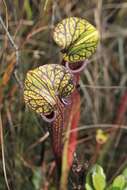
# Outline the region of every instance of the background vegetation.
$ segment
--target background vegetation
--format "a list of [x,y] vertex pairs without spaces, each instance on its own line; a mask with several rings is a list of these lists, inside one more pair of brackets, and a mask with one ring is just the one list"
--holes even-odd
[[[25,108],[23,97],[23,91],[22,86],[27,70],[49,63],[60,63],[61,57],[59,50],[52,37],[52,31],[56,23],[66,17],[71,16],[78,16],[86,19],[97,27],[101,35],[101,42],[96,54],[91,58],[91,62],[82,73],[80,82],[81,106],[81,118],[78,130],[78,138],[75,159],[75,164],[81,170],[73,170],[76,175],[69,175],[69,189],[81,189],[85,187],[81,185],[84,182],[87,169],[95,163],[99,163],[103,167],[109,182],[125,168],[127,164],[127,147],[126,149],[127,140],[126,136],[127,122],[126,112],[127,108],[127,54],[126,56],[127,47],[126,43],[127,37],[127,2],[118,0],[72,0],[12,0],[0,0],[0,15],[3,19],[5,24],[19,49],[19,63],[17,64],[15,53],[15,49],[10,42],[2,25],[0,23],[0,105],[2,122],[0,122],[1,145],[4,145],[4,156],[1,150],[0,157],[0,190],[6,189],[5,178],[2,165],[6,166],[7,178],[11,190],[20,190],[55,189],[55,167],[53,154],[51,148],[51,143],[47,132],[48,128],[46,123],[37,115],[31,111]],[[15,76],[18,76],[20,83],[15,80],[14,73],[15,69]],[[104,130],[106,134],[102,134],[98,129]]]

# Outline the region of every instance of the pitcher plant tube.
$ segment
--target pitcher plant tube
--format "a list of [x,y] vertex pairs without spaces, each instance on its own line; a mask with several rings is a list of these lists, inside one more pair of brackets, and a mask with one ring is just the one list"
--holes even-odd
[[62,135],[64,124],[64,112],[67,105],[68,100],[75,88],[75,84],[73,80],[73,76],[68,69],[61,65],[53,64],[47,64],[34,69],[29,71],[28,72],[26,76],[24,88],[24,99],[27,106],[37,113],[46,121],[51,123],[51,126],[49,131],[51,136],[53,151],[57,162],[59,165],[61,161],[62,151]]

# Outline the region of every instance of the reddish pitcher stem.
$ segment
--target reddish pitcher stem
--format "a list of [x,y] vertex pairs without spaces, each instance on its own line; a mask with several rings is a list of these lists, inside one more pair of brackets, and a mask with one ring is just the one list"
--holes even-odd
[[[78,91],[76,89],[72,96],[72,103],[71,107],[69,111],[69,118],[73,118],[70,120],[71,124],[71,129],[69,130],[73,130],[77,128],[79,123],[80,117],[80,95]],[[69,144],[68,149],[68,153],[67,158],[68,156],[68,161],[69,167],[71,167],[73,160],[73,155],[75,151],[77,144],[77,131],[74,131],[70,133]]]
[[55,158],[58,172],[59,176],[61,172],[61,167],[62,151],[63,147],[62,142],[62,135],[64,124],[64,107],[63,105],[59,100],[58,105],[58,111],[55,119],[52,124],[50,131],[52,143],[53,151]]
[[[80,95],[77,89],[76,89],[74,93],[72,94],[71,99],[72,103],[68,108],[66,111],[68,119],[65,123],[65,127],[66,129],[70,122],[71,122],[70,126],[71,124],[70,130],[76,129],[78,126],[80,118]],[[75,86],[79,84],[80,76],[82,69],[87,65],[88,61],[84,62],[82,61],[72,64],[74,63],[70,64],[68,62],[68,64],[63,60],[61,64],[68,67],[69,66],[71,71],[73,71],[74,77]],[[70,168],[73,162],[73,155],[76,149],[77,141],[77,131],[70,133],[69,138],[68,151],[67,155],[68,163],[69,168]],[[71,117],[71,121],[70,119]]]
[[120,125],[123,121],[124,119],[125,112],[127,111],[127,92],[126,90],[123,96],[122,96],[119,104],[118,109],[115,120],[115,123]]

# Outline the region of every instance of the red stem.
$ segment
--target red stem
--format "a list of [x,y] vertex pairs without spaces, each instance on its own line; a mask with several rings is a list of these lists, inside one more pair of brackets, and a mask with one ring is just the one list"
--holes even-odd
[[51,138],[52,142],[53,151],[55,158],[57,166],[58,171],[59,175],[61,171],[61,167],[62,151],[63,147],[62,140],[62,135],[64,124],[64,108],[63,104],[59,101],[58,102],[58,106],[57,110],[58,109],[56,117],[52,124],[50,131]]
[[121,124],[124,118],[125,113],[127,110],[127,91],[125,91],[124,95],[121,97],[120,104],[119,103],[118,110],[116,116],[115,123],[117,124]]

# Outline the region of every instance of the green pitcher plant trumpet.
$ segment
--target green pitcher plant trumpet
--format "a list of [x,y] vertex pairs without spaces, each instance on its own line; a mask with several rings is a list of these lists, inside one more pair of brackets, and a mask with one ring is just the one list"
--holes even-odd
[[73,76],[68,69],[61,65],[53,64],[47,64],[34,69],[29,71],[28,72],[26,76],[24,88],[24,99],[27,106],[37,113],[42,116],[43,119],[49,122],[52,122],[52,126],[49,130],[52,138],[53,143],[52,144],[54,153],[57,160],[60,156],[61,158],[62,146],[62,134],[64,123],[64,110],[67,104],[69,104],[69,98],[74,90],[75,88],[75,83],[73,79]]

